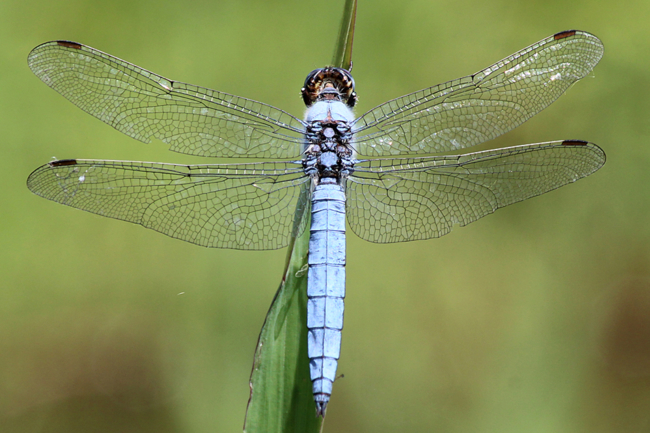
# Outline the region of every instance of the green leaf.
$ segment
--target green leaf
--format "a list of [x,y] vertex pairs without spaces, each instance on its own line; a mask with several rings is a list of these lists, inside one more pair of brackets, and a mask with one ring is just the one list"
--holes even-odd
[[340,67],[349,70],[352,68],[352,53],[353,41],[356,18],[357,0],[346,0],[343,17],[341,22],[341,26],[339,31],[339,35],[332,61],[332,66]]
[[[301,236],[296,239],[288,258],[288,263],[285,274],[268,313],[259,338],[256,350],[250,384],[251,390],[244,430],[249,433],[266,432],[319,432],[323,420],[317,417],[308,365],[306,314],[307,263],[309,230],[305,229]],[[304,216],[309,221],[309,206]],[[308,192],[305,188],[305,199],[308,200]]]
[[[250,382],[250,396],[247,409],[244,431],[248,433],[300,433],[321,432],[323,419],[316,416],[316,409],[313,397],[307,350],[307,330],[306,321],[307,299],[307,264],[309,237],[309,228],[298,234],[296,229],[290,245],[284,276],[264,323],[256,348]],[[348,69],[351,64],[352,41],[356,14],[356,0],[347,0],[334,59],[334,65]],[[310,217],[310,191],[305,187],[294,220],[294,227],[300,227],[302,219],[306,219],[305,227],[309,227]]]

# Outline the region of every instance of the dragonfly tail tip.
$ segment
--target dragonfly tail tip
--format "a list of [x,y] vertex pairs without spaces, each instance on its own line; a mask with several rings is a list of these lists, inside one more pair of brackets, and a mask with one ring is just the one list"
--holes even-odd
[[327,405],[327,401],[317,401],[316,404],[316,415],[319,417],[324,418],[325,416],[326,409]]

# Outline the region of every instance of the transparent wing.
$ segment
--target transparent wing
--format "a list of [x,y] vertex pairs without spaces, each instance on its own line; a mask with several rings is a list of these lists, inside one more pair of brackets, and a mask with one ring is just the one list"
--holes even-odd
[[[62,160],[46,164],[33,171],[26,184],[31,191],[45,198],[86,211],[139,224],[178,239],[209,247],[241,249],[276,249],[288,245],[291,234],[303,232],[306,218],[300,218],[308,208],[308,178],[303,175],[301,164],[281,163],[186,165],[140,162],[89,160]],[[298,222],[294,228],[294,215],[298,215]]]
[[454,224],[464,226],[502,207],[542,194],[589,175],[599,169],[605,163],[605,154],[597,145],[581,141],[557,141],[532,144],[454,156],[367,160],[355,165],[354,175],[347,180],[347,212],[349,225],[359,237],[372,242],[385,243],[427,239],[448,234]]
[[263,103],[200,87],[170,80],[85,45],[66,41],[53,41],[38,46],[28,55],[28,63],[33,72],[44,82],[83,110],[131,137],[147,143],[155,137],[170,145],[170,150],[191,155],[214,157],[293,158],[302,154],[304,123],[288,113]]
[[470,147],[494,138],[518,126],[545,108],[559,97],[571,85],[591,72],[602,56],[604,48],[601,42],[596,36],[580,31],[567,31],[551,36],[516,53],[475,74],[426,89],[389,101],[369,111],[356,120],[355,131],[368,133],[356,138],[355,147],[359,155],[376,156],[387,156],[436,153]]

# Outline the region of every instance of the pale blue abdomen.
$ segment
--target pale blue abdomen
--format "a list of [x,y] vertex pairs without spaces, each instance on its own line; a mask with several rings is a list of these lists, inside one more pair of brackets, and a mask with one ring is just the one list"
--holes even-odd
[[314,396],[319,414],[324,412],[332,390],[332,385],[335,378],[340,351],[343,320],[345,289],[345,196],[342,186],[338,185],[333,178],[325,178],[316,186],[312,196],[312,217],[309,247],[308,296],[307,324],[308,328],[308,352],[310,363],[310,370]]

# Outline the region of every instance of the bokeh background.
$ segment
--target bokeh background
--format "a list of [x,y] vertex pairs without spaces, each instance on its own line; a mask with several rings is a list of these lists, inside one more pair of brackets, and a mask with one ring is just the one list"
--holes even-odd
[[[497,147],[559,139],[584,139],[598,143],[609,156],[604,168],[587,179],[498,212],[438,240],[388,245],[368,244],[350,234],[348,244],[348,292],[340,374],[328,412],[325,432],[650,432],[650,119],[650,1],[410,1],[360,1],[353,59],[361,113],[390,98],[472,73],[555,32],[575,28],[592,32],[604,40],[605,56],[592,75],[579,82],[545,112],[486,146]],[[106,219],[43,200],[29,193],[24,183],[31,170],[55,157],[206,163],[210,161],[171,153],[159,142],[146,145],[127,137],[79,110],[34,77],[25,63],[30,49],[53,38],[79,41],[171,78],[263,101],[300,116],[304,110],[298,94],[306,73],[330,61],[344,1],[265,0],[205,1],[162,0],[64,1],[4,0],[0,4],[0,131],[2,136],[0,182],[0,423],[2,432],[241,432],[248,395],[248,380],[258,333],[281,277],[286,251],[248,252],[203,249],[127,223]]]

